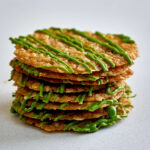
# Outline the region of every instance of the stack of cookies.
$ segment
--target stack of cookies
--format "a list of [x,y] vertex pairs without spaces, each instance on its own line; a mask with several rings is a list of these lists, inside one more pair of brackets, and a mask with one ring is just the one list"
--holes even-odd
[[20,36],[17,38],[10,38],[11,42],[17,46],[14,53],[16,57],[9,63],[13,67],[10,80],[14,80],[14,85],[17,86],[17,90],[13,94],[14,100],[11,107],[11,112],[15,113],[19,118],[23,120],[28,124],[35,126],[49,132],[56,131],[94,132],[103,127],[111,126],[123,118],[126,117],[133,107],[130,100],[131,89],[127,84],[125,80],[130,77],[133,73],[130,67],[138,56],[138,51],[135,42],[128,37],[122,34],[104,34],[100,32],[85,32],[74,29],[64,29],[51,27],[53,28],[39,30],[35,31],[32,35]]

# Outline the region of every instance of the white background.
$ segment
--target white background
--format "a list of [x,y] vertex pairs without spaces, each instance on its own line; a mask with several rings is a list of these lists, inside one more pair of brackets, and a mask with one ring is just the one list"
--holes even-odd
[[[71,0],[5,0],[0,0],[0,150],[45,150],[49,149],[56,150],[114,150],[150,150],[150,100],[149,96],[150,92],[150,48],[150,1],[148,0]],[[9,78],[11,69],[8,64],[10,60],[14,57],[13,53],[14,47],[8,39],[10,36],[15,37],[32,33],[35,29],[50,27],[50,26],[76,28],[83,30],[91,30],[93,31],[98,30],[105,33],[124,33],[131,36],[138,44],[140,52],[140,57],[135,62],[135,64],[132,68],[134,69],[135,73],[128,81],[136,94],[137,92],[137,97],[133,101],[135,108],[129,116],[128,118],[113,126],[99,131],[95,133],[89,134],[61,133],[46,133],[33,127],[26,125],[8,112],[12,101],[11,94],[15,89],[12,85],[12,82],[8,83],[7,80]]]

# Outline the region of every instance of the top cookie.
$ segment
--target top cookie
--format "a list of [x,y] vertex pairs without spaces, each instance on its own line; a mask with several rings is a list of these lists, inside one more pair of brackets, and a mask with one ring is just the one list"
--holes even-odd
[[119,67],[125,65],[132,65],[134,60],[138,57],[138,50],[136,45],[134,41],[127,36],[123,35],[117,35],[107,34],[105,35],[99,32],[91,33],[93,32],[86,32],[80,31],[76,29],[68,29],[52,28],[48,29],[39,30],[35,31],[33,35],[21,36],[17,38],[9,38],[16,46],[15,54],[18,60],[28,65],[32,66],[36,68],[40,68],[51,71],[60,73],[79,74],[90,74],[94,72],[104,71],[104,72],[108,71],[112,68]]

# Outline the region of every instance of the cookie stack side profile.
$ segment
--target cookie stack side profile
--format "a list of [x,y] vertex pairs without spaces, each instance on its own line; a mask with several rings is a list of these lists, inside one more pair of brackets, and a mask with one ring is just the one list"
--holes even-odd
[[134,41],[128,36],[121,34],[105,34],[98,32],[81,31],[74,28],[72,29],[64,29],[52,27],[48,29],[36,30],[32,35],[20,36],[17,38],[10,38],[10,40],[15,46],[15,52],[14,50],[15,57],[10,62],[10,66],[12,67],[11,76],[9,80],[13,80],[17,90],[13,94],[14,99],[10,111],[15,114],[26,123],[42,129],[48,132],[61,131],[67,131],[82,132],[86,133],[95,132],[104,127],[110,126],[116,123],[126,117],[133,107],[131,100],[130,101],[132,91],[130,87],[126,82],[126,79],[133,75],[133,71],[129,68],[134,64],[134,60],[138,57],[138,48]]

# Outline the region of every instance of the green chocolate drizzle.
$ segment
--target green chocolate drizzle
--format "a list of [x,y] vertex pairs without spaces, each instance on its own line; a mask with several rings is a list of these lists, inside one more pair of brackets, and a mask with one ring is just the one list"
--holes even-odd
[[75,99],[75,100],[73,101],[78,102],[81,95],[79,94]]
[[43,121],[53,115],[49,113],[47,113],[43,115],[40,120]]
[[65,90],[65,84],[61,84],[60,87],[60,89],[59,90],[61,94],[63,94]]
[[126,98],[134,98],[138,95],[134,94],[136,95],[129,96]]
[[31,105],[29,108],[24,108],[24,112],[30,112],[35,108],[38,101],[39,101],[40,96],[39,92],[36,96],[35,100]]
[[82,80],[81,85],[85,85],[85,82],[83,81]]
[[82,93],[79,101],[79,104],[83,104],[83,100],[84,101],[86,97],[86,93],[83,93],[83,95]]
[[108,84],[109,80],[108,76],[106,76],[106,77],[106,81]]
[[33,92],[32,90],[31,93],[30,91],[26,98],[25,97],[22,103],[21,108],[25,108],[27,100],[30,98]]
[[91,81],[95,81],[98,80],[98,77],[91,75],[86,75],[88,74],[82,75],[83,74],[78,74],[78,76],[82,77]]
[[40,94],[39,92],[40,97],[43,97],[44,83],[41,83],[40,86]]
[[120,37],[124,43],[135,43],[135,41],[130,38],[130,37],[123,34],[113,34],[116,36]]
[[45,112],[41,112],[37,114],[33,114],[32,118],[37,119],[41,117],[42,117],[42,116],[44,113]]
[[57,121],[66,116],[66,114],[62,115],[60,115],[53,120],[56,121]]
[[33,92],[34,91],[30,91],[27,96],[26,99],[25,97],[22,103],[20,108],[24,110],[21,112],[21,114],[22,116],[25,112],[24,108],[25,110],[27,100],[30,98]]
[[75,102],[78,102],[79,104],[83,104],[83,100],[84,101],[86,97],[86,93],[82,93],[84,94],[80,94],[75,98]]
[[37,110],[42,110],[46,104],[47,103],[43,103],[39,104],[37,107],[36,106]]
[[122,107],[133,107],[131,108],[135,107],[131,104],[127,104]]
[[59,95],[60,94],[55,94],[52,99],[52,102],[55,102]]
[[97,83],[98,81],[98,85],[101,85],[102,83],[102,79],[98,79]]
[[25,79],[23,83],[23,74],[21,74],[19,82],[19,86],[24,87],[25,87],[28,80],[28,76],[27,75]]
[[88,95],[91,96],[92,96],[93,85],[92,87],[91,85],[89,91]]
[[96,81],[98,78],[94,76],[90,75],[89,74],[88,79],[91,81]]
[[52,92],[48,92],[50,93],[46,93],[44,96],[43,101],[44,103],[48,103],[50,99],[51,95],[52,97]]
[[114,74],[111,72],[107,72],[107,75],[110,76],[116,76],[116,74]]
[[11,72],[11,75],[10,79],[7,80],[10,81],[14,78],[13,77],[15,72],[14,68]]
[[121,97],[124,98],[128,98],[126,99],[133,98],[134,98],[138,95],[134,94],[136,95],[129,96],[125,96],[125,95]]
[[114,91],[112,91],[110,90],[111,86],[111,84],[108,84],[108,87],[106,89],[106,93],[109,95],[113,95],[117,93],[119,91],[123,89],[125,88],[122,86],[117,87]]
[[98,109],[102,107],[102,105],[107,104],[113,105],[118,102],[116,99],[112,98],[111,99],[107,99],[99,102],[96,102],[87,106],[86,106],[82,109],[87,109],[92,112],[93,112]]
[[61,110],[62,110],[70,103],[62,103],[59,108]]
[[19,97],[14,100],[13,99],[12,105],[10,109],[10,112],[13,113],[17,113],[19,111],[21,104],[20,106],[19,100],[21,96],[19,96]]
[[125,92],[128,96],[131,92],[132,94],[132,90],[127,90]]
[[105,35],[100,32],[97,32],[95,33],[101,37],[106,41],[112,46],[118,50],[118,52],[117,53],[121,55],[127,60],[130,65],[132,64],[132,62],[130,58],[126,52],[127,51],[125,51],[117,44],[111,40],[106,37]]
[[76,120],[74,121],[73,121],[69,123],[65,126],[64,131],[67,130],[69,130],[79,122]]
[[23,63],[16,59],[13,61],[12,67],[16,66],[14,65],[17,64],[24,70],[30,74],[35,74],[33,75],[38,76],[39,72],[38,70],[30,66],[30,67],[27,65]]
[[117,114],[116,107],[112,106],[108,106],[107,109],[108,116],[111,118],[116,117]]

